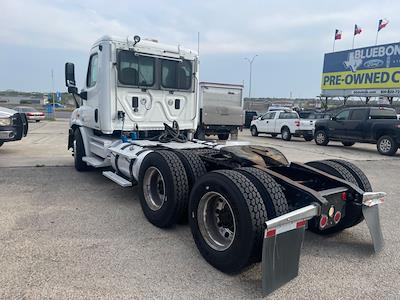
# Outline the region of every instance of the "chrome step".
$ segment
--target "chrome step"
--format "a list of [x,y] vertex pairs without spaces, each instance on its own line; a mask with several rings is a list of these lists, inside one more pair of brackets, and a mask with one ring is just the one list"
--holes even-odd
[[111,171],[103,171],[102,175],[108,178],[113,181],[119,185],[123,187],[128,187],[132,186],[132,183],[124,178]]
[[87,163],[87,164],[96,168],[111,166],[110,165],[109,159],[108,159],[103,160],[95,157],[90,156],[86,156],[82,158],[83,161]]

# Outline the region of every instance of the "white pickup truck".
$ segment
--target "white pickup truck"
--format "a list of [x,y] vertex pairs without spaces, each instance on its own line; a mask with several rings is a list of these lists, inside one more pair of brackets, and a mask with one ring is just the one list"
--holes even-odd
[[256,119],[251,122],[250,128],[252,136],[258,136],[259,133],[263,133],[270,134],[275,137],[279,134],[281,134],[283,140],[290,141],[292,136],[303,137],[307,141],[311,141],[313,138],[313,134],[314,124],[310,124],[310,120],[300,118],[297,112],[289,110],[281,110],[279,111],[271,111],[264,114],[260,116]]

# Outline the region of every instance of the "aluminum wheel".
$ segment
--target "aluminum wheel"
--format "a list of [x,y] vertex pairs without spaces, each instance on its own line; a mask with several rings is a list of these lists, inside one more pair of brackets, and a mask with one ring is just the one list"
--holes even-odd
[[159,210],[163,205],[166,200],[166,195],[165,182],[163,177],[161,173],[157,168],[152,166],[147,169],[144,175],[143,184],[144,197],[147,204],[150,209],[154,211]]
[[316,135],[316,139],[317,143],[321,144],[324,143],[325,139],[325,134],[321,132],[320,132]]
[[385,138],[381,140],[379,146],[381,151],[386,153],[390,151],[392,147],[392,144],[390,140]]
[[229,248],[233,242],[235,237],[236,227],[235,217],[231,206],[224,196],[216,192],[208,192],[200,199],[197,212],[198,218],[198,225],[201,233],[204,239],[210,247],[218,251],[223,251]]

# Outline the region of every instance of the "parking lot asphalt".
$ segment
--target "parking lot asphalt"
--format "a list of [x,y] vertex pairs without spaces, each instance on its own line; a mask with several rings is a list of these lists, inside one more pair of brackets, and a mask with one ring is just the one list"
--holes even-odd
[[[0,150],[0,299],[28,299],[147,298],[179,299],[200,298],[238,299],[243,298],[261,298],[261,265],[256,265],[238,275],[223,274],[206,263],[197,250],[187,225],[180,225],[168,230],[162,230],[151,225],[142,214],[136,188],[122,188],[104,178],[99,171],[81,173],[74,171],[72,158],[66,147],[68,123],[64,120],[31,124],[30,133],[22,141],[6,144]],[[328,158],[344,158],[353,162],[367,173],[375,191],[384,191],[389,194],[380,211],[383,231],[386,242],[384,251],[374,255],[368,230],[364,222],[339,234],[328,237],[323,237],[307,232],[301,255],[299,276],[267,298],[272,299],[400,299],[400,237],[397,213],[400,209],[399,192],[399,157],[384,157],[378,154],[374,145],[356,145],[348,149],[336,144],[324,148],[297,138],[290,142],[265,136],[251,137],[246,130],[238,139],[276,147],[292,161],[304,161]]]

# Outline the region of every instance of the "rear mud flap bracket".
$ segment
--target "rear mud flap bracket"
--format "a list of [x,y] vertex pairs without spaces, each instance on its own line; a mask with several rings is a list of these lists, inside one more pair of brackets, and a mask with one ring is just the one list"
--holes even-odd
[[380,192],[367,192],[363,194],[363,199],[362,212],[368,228],[372,239],[375,252],[378,252],[382,250],[384,246],[384,241],[380,223],[379,212],[379,205],[385,201],[383,199],[386,195],[386,193]]

